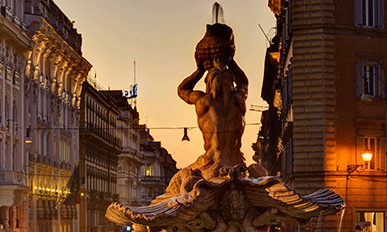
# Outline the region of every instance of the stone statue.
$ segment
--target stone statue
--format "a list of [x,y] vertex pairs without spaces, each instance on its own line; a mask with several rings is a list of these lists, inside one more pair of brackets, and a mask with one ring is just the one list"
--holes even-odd
[[[245,125],[244,118],[246,111],[245,101],[247,97],[248,85],[248,79],[244,73],[233,59],[235,48],[233,41],[233,36],[231,28],[223,24],[216,23],[212,25],[207,25],[207,31],[204,37],[197,46],[195,57],[197,65],[197,70],[191,75],[183,80],[178,89],[178,94],[186,103],[195,105],[198,125],[203,135],[205,154],[199,157],[190,167],[194,169],[199,169],[206,180],[218,176],[220,168],[227,166],[234,166],[240,164],[244,164],[244,159],[243,154],[240,150],[241,146],[241,139]],[[193,89],[197,82],[202,78],[207,70],[207,74],[205,78],[206,88],[205,92]]]
[[[195,55],[197,70],[182,81],[178,88],[178,94],[186,103],[195,105],[198,124],[203,135],[205,152],[194,163],[175,174],[171,180],[164,194],[157,197],[148,207],[138,207],[123,205],[117,202],[110,205],[106,213],[106,217],[113,222],[126,225],[133,225],[133,232],[146,232],[177,229],[183,232],[201,232],[205,231],[222,232],[232,231],[237,232],[249,231],[254,232],[267,232],[271,225],[276,225],[281,222],[290,223],[306,223],[313,217],[323,216],[337,213],[345,208],[345,204],[342,198],[331,190],[323,189],[306,196],[301,196],[287,187],[285,182],[279,176],[266,176],[266,170],[260,165],[256,163],[246,167],[241,149],[241,139],[245,125],[244,118],[246,111],[245,101],[247,97],[248,85],[248,78],[233,59],[235,52],[234,38],[231,28],[216,21],[213,25],[207,25],[207,30],[205,36],[197,45]],[[206,92],[194,90],[195,85],[206,74]],[[215,3],[214,8],[217,16],[219,11],[219,4]]]

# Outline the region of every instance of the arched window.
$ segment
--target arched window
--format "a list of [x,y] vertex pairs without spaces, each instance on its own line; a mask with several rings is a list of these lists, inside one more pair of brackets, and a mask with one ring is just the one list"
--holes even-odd
[[16,136],[18,133],[18,113],[16,101],[14,101],[13,104],[13,119],[14,129],[13,131]]
[[9,158],[10,160],[9,149],[9,145],[7,140],[5,143],[5,153],[4,166],[5,170],[9,170],[10,169],[9,164],[10,166],[10,162]]
[[3,112],[2,105],[2,101],[0,98],[0,125],[2,122],[2,117],[3,119],[2,115],[3,117],[2,110]]
[[10,127],[9,126],[10,112],[10,108],[7,96],[5,98],[5,115],[6,125],[6,129],[8,132]]
[[17,147],[15,143],[13,146],[12,162],[11,160],[12,164],[13,171],[18,171],[18,167],[17,162],[18,164],[17,160],[18,162],[17,153]]

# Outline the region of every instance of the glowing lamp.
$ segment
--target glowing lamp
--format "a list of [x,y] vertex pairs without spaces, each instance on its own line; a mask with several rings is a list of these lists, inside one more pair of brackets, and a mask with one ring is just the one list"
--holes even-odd
[[362,155],[363,161],[367,162],[371,161],[373,155],[372,152],[368,151],[365,151]]

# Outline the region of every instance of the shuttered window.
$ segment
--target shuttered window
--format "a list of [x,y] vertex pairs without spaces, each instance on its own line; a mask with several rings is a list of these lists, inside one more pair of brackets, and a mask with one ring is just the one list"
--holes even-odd
[[384,28],[384,1],[382,0],[354,0],[354,16],[355,26],[359,27],[378,28]]
[[[358,136],[357,139],[357,150],[356,154],[357,158],[357,164],[359,165],[363,165],[362,169],[386,171],[386,138],[384,137],[368,136]],[[373,154],[371,161],[367,164],[363,160],[362,155],[364,151],[369,151]]]
[[356,65],[356,96],[361,98],[364,94],[372,96],[372,98],[377,98],[384,97],[384,89],[383,87],[384,75],[382,67],[378,63],[370,61],[366,63],[360,63]]

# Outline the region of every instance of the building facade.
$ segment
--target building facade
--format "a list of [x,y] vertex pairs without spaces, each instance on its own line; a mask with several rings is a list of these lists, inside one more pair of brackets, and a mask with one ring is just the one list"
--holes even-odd
[[27,150],[29,163],[28,168],[29,205],[28,214],[29,222],[28,227],[29,231],[79,231],[79,210],[77,206],[69,206],[61,204],[69,193],[66,187],[71,174],[79,159],[79,118],[80,96],[83,82],[87,77],[91,64],[82,56],[81,49],[82,38],[66,15],[50,0],[12,1],[23,3],[25,12],[24,19],[28,27],[28,34],[35,44],[27,59],[24,99],[25,103],[24,116],[23,120],[25,124],[22,133],[26,133],[31,140]]
[[[271,107],[264,117],[270,117],[262,121],[264,124],[260,133],[266,166],[271,174],[279,171],[291,188],[304,195],[322,188],[331,189],[342,196],[347,206],[342,215],[335,215],[316,220],[305,227],[282,225],[286,231],[304,231],[311,228],[315,231],[337,231],[341,225],[341,231],[354,231],[357,226],[362,231],[386,231],[387,192],[386,147],[386,78],[387,52],[386,7],[387,1],[381,0],[299,0],[269,0],[269,6],[277,17],[277,34],[271,46],[278,55],[266,53],[279,61],[265,65],[264,85],[261,94]],[[372,158],[368,160],[362,156],[365,150],[372,154]],[[274,68],[279,72],[265,72]]]
[[118,231],[119,227],[108,220],[105,216],[106,210],[111,203],[119,200],[117,189],[118,179],[118,158],[122,151],[122,140],[118,137],[117,118],[120,113],[115,99],[104,91],[99,91],[92,86],[90,81],[85,81],[83,85],[81,97],[80,134],[80,163],[79,161],[81,185],[84,185],[81,191],[80,218],[80,232],[107,231]]
[[142,152],[140,152],[140,137],[139,114],[136,108],[130,105],[127,98],[123,96],[122,91],[118,90],[119,91],[103,91],[113,97],[117,102],[117,104],[120,114],[117,118],[117,132],[118,136],[122,141],[122,146],[123,150],[119,157],[118,163],[117,184],[117,191],[119,195],[119,202],[133,206],[139,206],[141,198],[141,168],[144,164],[144,156]]
[[140,204],[143,206],[149,205],[157,196],[164,194],[164,192],[169,183],[170,180],[177,171],[176,165],[176,161],[172,157],[165,148],[161,147],[161,142],[155,141],[151,135],[149,130],[146,125],[140,125],[141,146],[140,150],[144,153],[144,165],[141,169],[141,181],[142,185],[141,190],[141,200]]
[[26,146],[24,142],[25,136],[24,129],[26,125],[24,118],[26,114],[24,110],[26,102],[24,101],[26,92],[24,87],[26,75],[25,70],[27,57],[27,53],[32,50],[34,43],[27,35],[27,28],[23,12],[23,5],[21,1],[17,1],[13,4],[9,1],[0,1],[1,12],[0,13],[0,230],[12,231],[16,230],[21,231],[28,231],[28,196],[29,190],[27,176],[26,174],[27,170],[28,160],[26,152]]

